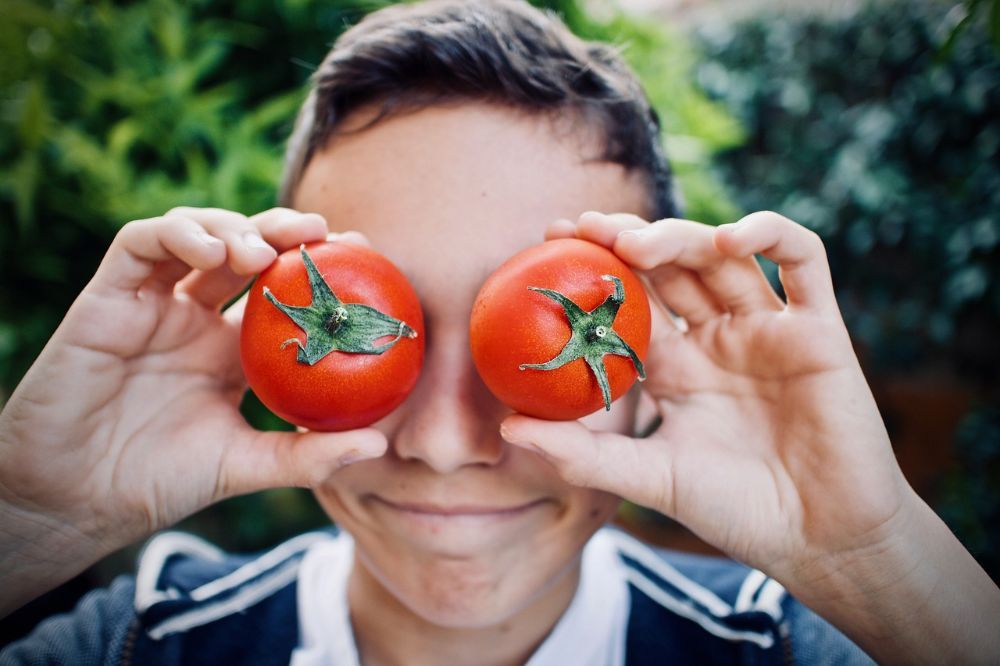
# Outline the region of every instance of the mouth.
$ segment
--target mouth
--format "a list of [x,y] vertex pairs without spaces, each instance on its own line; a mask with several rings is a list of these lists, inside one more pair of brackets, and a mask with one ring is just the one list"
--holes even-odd
[[375,502],[396,511],[413,515],[417,517],[436,518],[446,519],[455,518],[487,519],[491,518],[500,519],[520,515],[546,502],[545,498],[520,504],[496,506],[469,504],[456,504],[442,505],[430,503],[398,502],[392,501],[377,495],[372,495],[371,499]]
[[508,502],[485,504],[473,502],[430,502],[396,501],[372,494],[362,500],[384,535],[395,543],[398,538],[417,552],[449,558],[478,558],[495,556],[504,551],[512,544],[521,543],[524,533],[547,529],[558,516],[558,504],[552,497],[517,503]]

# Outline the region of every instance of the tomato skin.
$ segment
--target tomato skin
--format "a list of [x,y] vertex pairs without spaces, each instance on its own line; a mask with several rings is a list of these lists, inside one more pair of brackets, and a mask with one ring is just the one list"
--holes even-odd
[[[521,364],[546,362],[555,357],[570,338],[571,329],[562,306],[540,293],[529,291],[528,286],[545,288],[560,292],[588,312],[600,305],[612,293],[613,287],[601,275],[613,275],[621,279],[625,290],[625,298],[612,328],[636,353],[640,360],[645,360],[650,338],[650,312],[648,300],[641,282],[632,270],[610,251],[593,243],[576,239],[558,239],[529,248],[514,256],[498,268],[483,285],[474,303],[470,323],[470,347],[477,370],[489,389],[502,402],[519,413],[550,420],[575,420],[604,407],[602,395],[596,379],[584,359],[578,358],[555,370],[518,369]],[[630,358],[608,354],[604,358],[613,401],[624,394],[639,375]]]
[[417,332],[416,338],[402,338],[392,347],[379,355],[332,351],[312,366],[296,361],[296,344],[281,345],[293,337],[306,342],[306,333],[263,296],[263,287],[267,287],[278,300],[289,305],[308,306],[312,297],[306,268],[298,248],[285,251],[259,276],[250,289],[241,327],[240,350],[242,365],[247,381],[262,403],[283,419],[312,430],[341,431],[367,426],[385,416],[402,403],[416,383],[423,361],[425,335],[422,311],[415,291],[400,270],[383,256],[366,247],[349,243],[324,241],[305,245],[306,250],[333,291],[342,302],[364,304],[405,322]]

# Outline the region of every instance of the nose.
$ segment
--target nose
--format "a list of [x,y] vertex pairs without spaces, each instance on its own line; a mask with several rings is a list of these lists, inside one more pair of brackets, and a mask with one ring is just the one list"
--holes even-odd
[[470,465],[498,465],[504,457],[507,446],[499,434],[499,423],[507,410],[490,393],[477,374],[469,350],[466,322],[462,327],[454,326],[448,331],[427,329],[428,335],[424,364],[418,384],[404,405],[405,415],[391,439],[396,455],[403,460],[421,461],[438,473],[446,474]]

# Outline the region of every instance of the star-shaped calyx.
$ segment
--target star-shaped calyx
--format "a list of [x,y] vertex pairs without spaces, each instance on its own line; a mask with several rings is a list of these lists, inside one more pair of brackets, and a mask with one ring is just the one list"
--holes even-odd
[[634,351],[611,327],[626,297],[622,281],[618,277],[603,274],[602,279],[614,283],[614,292],[600,305],[588,313],[560,292],[532,286],[527,289],[541,293],[559,304],[563,307],[571,328],[571,336],[559,354],[549,361],[541,364],[521,364],[518,369],[553,370],[582,357],[593,373],[601,390],[606,410],[610,411],[611,393],[603,358],[607,353],[631,358],[640,380],[645,380],[643,364]]
[[[296,358],[298,362],[313,365],[333,351],[367,354],[381,354],[396,344],[402,337],[417,338],[417,332],[404,322],[387,315],[367,305],[352,303],[343,303],[335,294],[323,277],[306,251],[304,245],[299,248],[307,272],[313,300],[309,306],[292,306],[281,303],[265,285],[262,294],[306,333],[306,345],[297,338],[286,339],[281,348],[294,343],[298,348]],[[380,345],[375,345],[375,341],[386,336],[395,337]]]

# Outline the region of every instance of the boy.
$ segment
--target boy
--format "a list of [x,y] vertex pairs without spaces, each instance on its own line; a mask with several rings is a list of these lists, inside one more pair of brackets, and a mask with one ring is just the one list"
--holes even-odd
[[[3,655],[8,662],[39,658],[76,662],[608,664],[710,661],[865,660],[854,644],[785,593],[786,588],[880,661],[991,661],[998,653],[1000,592],[902,478],[834,301],[822,246],[813,233],[773,213],[760,213],[718,230],[677,218],[655,120],[636,81],[607,48],[582,43],[528,5],[504,2],[436,2],[379,11],[344,35],[321,66],[289,147],[282,208],[248,218],[225,210],[184,208],[124,226],[99,269],[0,416],[0,510],[5,537],[1,558],[6,612],[116,549],[224,497],[274,486],[309,486],[343,532],[300,537],[257,559],[230,557],[194,537],[166,534],[149,543],[136,577],[88,597],[72,617],[54,619]],[[372,427],[345,433],[258,433],[236,411],[244,386],[236,348],[241,306],[218,310],[281,251],[327,235],[347,241],[370,244],[401,267],[420,296],[426,319],[427,353],[420,381],[403,406]],[[658,309],[643,389],[576,423],[544,422],[509,413],[478,380],[467,348],[469,310],[480,284],[505,258],[544,239],[574,236],[607,246],[650,279],[651,298],[684,318],[680,326]],[[661,555],[604,526],[622,497],[665,512],[752,569],[715,560]],[[780,264],[787,304],[774,295],[752,257],[759,252]]]

